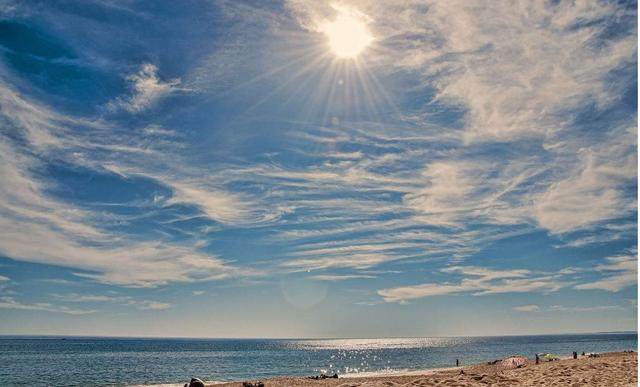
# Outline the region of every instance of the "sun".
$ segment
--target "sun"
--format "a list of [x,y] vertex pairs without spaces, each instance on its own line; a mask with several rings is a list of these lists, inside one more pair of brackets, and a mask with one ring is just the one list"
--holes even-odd
[[367,20],[366,16],[356,10],[334,5],[332,6],[337,12],[336,18],[332,21],[326,21],[320,25],[319,30],[325,34],[328,40],[328,44],[331,50],[336,57],[344,59],[354,59],[373,41],[373,37],[367,27]]

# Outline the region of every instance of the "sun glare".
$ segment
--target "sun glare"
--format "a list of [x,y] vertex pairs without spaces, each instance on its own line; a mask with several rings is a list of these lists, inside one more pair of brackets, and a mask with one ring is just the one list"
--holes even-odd
[[337,57],[346,59],[355,58],[374,40],[366,25],[366,17],[355,10],[334,6],[338,14],[334,20],[323,23],[320,27],[320,31],[324,33],[327,37],[329,46],[332,51]]

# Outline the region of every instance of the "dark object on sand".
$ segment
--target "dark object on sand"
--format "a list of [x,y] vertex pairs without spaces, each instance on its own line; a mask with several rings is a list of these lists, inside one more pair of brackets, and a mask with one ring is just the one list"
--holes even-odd
[[243,387],[264,387],[264,383],[260,381],[256,381],[258,382],[243,382]]
[[184,386],[187,387],[205,387],[205,385],[203,381],[197,378],[192,378],[189,384],[185,384]]
[[502,361],[500,360],[502,359],[498,359],[491,361],[487,362],[488,365],[494,365]]
[[316,380],[320,380],[333,378],[337,379],[339,377],[337,373],[334,373],[333,376],[329,376],[325,374],[321,374],[317,376],[309,376],[308,379]]
[[592,353],[588,354],[588,357],[591,358],[595,358],[600,356],[599,354],[595,353]]
[[581,356],[585,356],[585,352],[583,351],[581,355]]
[[539,356],[536,352],[535,359],[535,364],[539,364]]
[[460,366],[459,365],[459,359],[456,359],[456,367]]
[[577,359],[577,352],[574,351],[573,354],[573,359]]

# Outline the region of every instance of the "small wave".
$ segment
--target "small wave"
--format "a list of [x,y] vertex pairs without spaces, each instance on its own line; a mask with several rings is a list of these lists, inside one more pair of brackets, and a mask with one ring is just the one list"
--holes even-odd
[[[186,383],[188,386],[189,382],[187,380],[186,382],[178,383],[171,383],[149,384],[141,384],[131,385],[128,387],[183,387]],[[208,385],[213,384],[213,385],[220,384],[228,383],[229,382],[219,381],[205,381],[204,383]]]
[[161,384],[145,384],[131,385],[128,387],[183,387],[185,383],[165,383]]
[[340,375],[341,378],[364,378],[369,377],[392,376],[401,376],[424,375],[428,375],[436,372],[449,370],[453,369],[457,369],[459,367],[445,367],[443,368],[425,369],[421,370],[401,369],[386,369],[375,371],[367,371],[347,373]]

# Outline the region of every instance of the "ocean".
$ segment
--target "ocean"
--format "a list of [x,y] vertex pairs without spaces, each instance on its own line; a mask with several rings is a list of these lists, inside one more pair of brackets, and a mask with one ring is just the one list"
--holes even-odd
[[323,372],[352,376],[389,373],[454,366],[457,358],[464,365],[497,359],[516,354],[534,357],[535,353],[552,353],[567,357],[573,352],[605,352],[637,349],[637,333],[605,333],[593,334],[481,337],[386,338],[380,339],[221,339],[63,337],[0,336],[0,385],[45,385],[49,386],[90,385],[181,385],[194,376],[207,381],[226,381],[265,378],[284,375],[316,375]]

